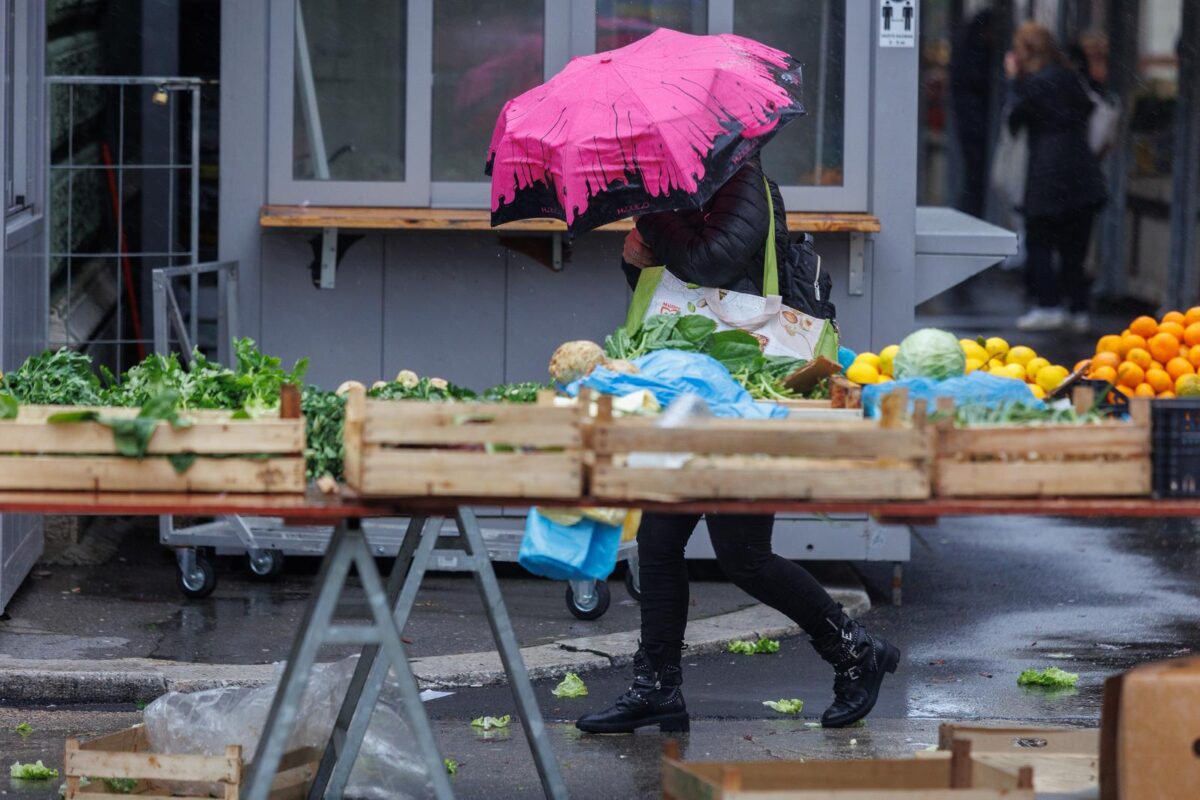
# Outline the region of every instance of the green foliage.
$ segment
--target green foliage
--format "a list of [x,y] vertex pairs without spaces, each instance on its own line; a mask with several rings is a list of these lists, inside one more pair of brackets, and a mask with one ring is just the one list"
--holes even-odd
[[500,384],[485,390],[480,399],[490,402],[504,402],[520,404],[531,404],[537,401],[538,392],[547,389],[553,389],[552,384],[545,384],[534,382],[519,382],[521,383]]
[[1056,667],[1051,667],[1044,670],[1026,669],[1019,676],[1017,682],[1019,686],[1036,686],[1054,688],[1071,688],[1077,686],[1079,674],[1068,672]]
[[0,382],[0,386],[22,405],[104,405],[104,389],[99,378],[93,373],[90,357],[63,347],[57,351],[48,350],[39,355],[29,357],[17,370],[7,373]]
[[774,640],[763,637],[756,641],[748,640],[739,640],[730,642],[727,648],[728,651],[735,654],[752,655],[757,654],[773,654],[779,652],[780,648],[780,644],[778,640]]
[[370,390],[367,395],[373,399],[394,400],[415,400],[438,401],[477,400],[477,395],[470,390],[437,378],[421,377],[414,382],[408,381],[394,381]]
[[10,777],[23,780],[46,780],[57,778],[59,774],[58,770],[52,768],[46,767],[40,759],[34,763],[30,763],[22,764],[18,762],[14,762],[10,768]]
[[301,404],[306,426],[306,472],[309,480],[315,480],[327,474],[339,480],[343,477],[343,433],[345,413],[345,397],[309,384],[302,391]]
[[764,701],[763,705],[777,712],[792,715],[797,715],[802,712],[804,705],[804,700],[794,699],[782,699],[775,701]]

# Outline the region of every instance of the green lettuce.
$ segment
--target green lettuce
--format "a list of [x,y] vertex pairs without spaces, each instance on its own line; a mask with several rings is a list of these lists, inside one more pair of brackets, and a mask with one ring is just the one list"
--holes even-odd
[[1069,688],[1077,686],[1079,674],[1068,672],[1056,667],[1051,667],[1044,670],[1026,669],[1019,676],[1017,682],[1019,686],[1036,686],[1056,688]]
[[957,338],[951,333],[939,329],[925,328],[910,334],[900,344],[894,360],[894,373],[897,380],[920,377],[942,380],[963,375],[965,371],[965,355]]
[[802,712],[804,705],[804,701],[799,699],[781,699],[777,701],[764,701],[763,705],[768,707],[777,712],[786,714],[797,715]]
[[46,780],[57,778],[59,774],[58,770],[52,768],[46,767],[40,759],[32,764],[22,764],[18,762],[14,762],[10,768],[10,775],[12,778],[25,780]]
[[750,655],[757,654],[771,654],[779,652],[781,644],[777,641],[763,637],[756,641],[748,640],[737,640],[729,643],[727,648],[729,652],[736,654]]
[[511,720],[511,715],[505,715],[501,717],[483,716],[475,719],[470,723],[474,727],[479,728],[484,731],[507,728]]
[[587,687],[577,674],[573,672],[568,672],[560,683],[555,688],[552,692],[557,698],[578,698],[586,696],[588,693]]

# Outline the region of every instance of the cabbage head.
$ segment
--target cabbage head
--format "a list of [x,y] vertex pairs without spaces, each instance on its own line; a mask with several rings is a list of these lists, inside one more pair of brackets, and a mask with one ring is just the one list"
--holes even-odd
[[955,335],[943,330],[928,328],[916,331],[905,338],[901,343],[894,359],[894,374],[896,379],[921,377],[942,380],[963,375],[965,370],[965,354]]

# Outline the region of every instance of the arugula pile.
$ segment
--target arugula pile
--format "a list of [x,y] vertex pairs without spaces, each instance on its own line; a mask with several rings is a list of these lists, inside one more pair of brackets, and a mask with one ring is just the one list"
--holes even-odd
[[57,351],[46,351],[40,355],[29,357],[17,370],[5,374],[0,382],[0,388],[19,403],[25,405],[105,405],[105,391],[100,380],[93,371],[90,357],[63,347]]
[[621,327],[604,340],[605,353],[609,358],[631,360],[657,350],[669,349],[706,354],[723,364],[730,372],[756,399],[779,400],[793,398],[796,394],[783,385],[783,379],[805,364],[804,360],[781,356],[768,356],[763,354],[758,340],[751,334],[739,330],[717,331],[717,322],[699,315],[656,315],[647,319],[637,333],[631,336]]

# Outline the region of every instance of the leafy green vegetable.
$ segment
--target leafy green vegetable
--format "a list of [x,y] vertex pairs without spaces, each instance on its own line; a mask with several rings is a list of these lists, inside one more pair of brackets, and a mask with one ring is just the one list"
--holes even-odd
[[763,705],[768,707],[777,712],[786,714],[797,715],[802,712],[804,705],[804,701],[799,699],[781,699],[777,701],[764,701]]
[[416,400],[439,401],[470,400],[477,399],[477,395],[472,391],[437,378],[421,377],[414,385],[409,381],[402,382],[394,381],[368,391],[367,396],[374,399],[393,400]]
[[586,686],[576,673],[572,672],[567,672],[563,680],[551,691],[554,696],[565,699],[571,699],[583,697],[587,695],[588,691]]
[[444,764],[446,771],[449,775],[455,775],[458,770],[459,766],[458,762],[450,758],[444,758]]
[[23,738],[30,736],[33,732],[32,726],[27,722],[21,722],[15,727],[14,731]]
[[19,412],[19,404],[15,397],[9,392],[0,392],[0,420],[8,420],[17,419]]
[[104,405],[104,390],[100,380],[92,370],[90,357],[63,347],[57,351],[48,350],[39,355],[29,357],[17,370],[7,373],[0,382],[0,386],[23,405]]
[[35,763],[22,764],[18,762],[14,762],[10,768],[10,777],[25,780],[46,780],[57,778],[59,774],[58,770],[51,768],[45,766],[40,759]]
[[1077,686],[1079,674],[1067,672],[1054,666],[1044,670],[1026,669],[1019,676],[1017,682],[1018,686],[1038,686],[1056,688],[1069,688]]
[[711,346],[707,350],[708,354],[720,362],[733,373],[752,368],[762,355],[759,341],[752,335],[742,330],[728,330],[713,334]]
[[115,793],[124,794],[131,794],[137,787],[138,779],[134,778],[104,778],[103,780],[109,789]]
[[553,388],[552,384],[543,384],[535,382],[523,382],[519,383],[502,384],[489,388],[482,393],[481,399],[490,402],[502,402],[531,404],[536,402],[539,391]]
[[939,329],[925,328],[910,334],[900,344],[894,360],[895,379],[923,377],[939,380],[963,375],[965,371],[965,355],[957,338],[951,333]]
[[307,446],[305,450],[307,478],[314,481],[327,474],[339,480],[343,478],[343,432],[345,412],[345,398],[331,391],[326,391],[310,384],[303,389],[301,397],[301,407],[305,418]]
[[[1097,406],[1081,414],[1071,407],[1049,407],[1037,408],[1023,403],[1010,402],[991,407],[980,404],[967,404],[954,408],[954,421],[957,426],[964,427],[990,425],[1042,425],[1090,424],[1104,421],[1105,417]],[[936,420],[943,415],[934,414],[932,418]]]
[[781,644],[777,641],[763,637],[756,641],[748,640],[739,640],[730,642],[727,648],[729,652],[736,654],[750,655],[757,654],[771,654],[779,652]]
[[501,717],[484,716],[474,719],[471,723],[472,727],[480,728],[484,731],[488,731],[494,729],[502,729],[507,728],[511,720],[511,715],[505,715]]
[[146,455],[150,441],[160,422],[166,422],[176,429],[191,426],[191,421],[178,417],[179,394],[172,389],[150,398],[135,417],[125,417],[105,416],[94,410],[80,410],[56,413],[47,417],[47,422],[54,424],[67,424],[85,422],[95,422],[112,430],[117,451],[120,455],[140,459]]

